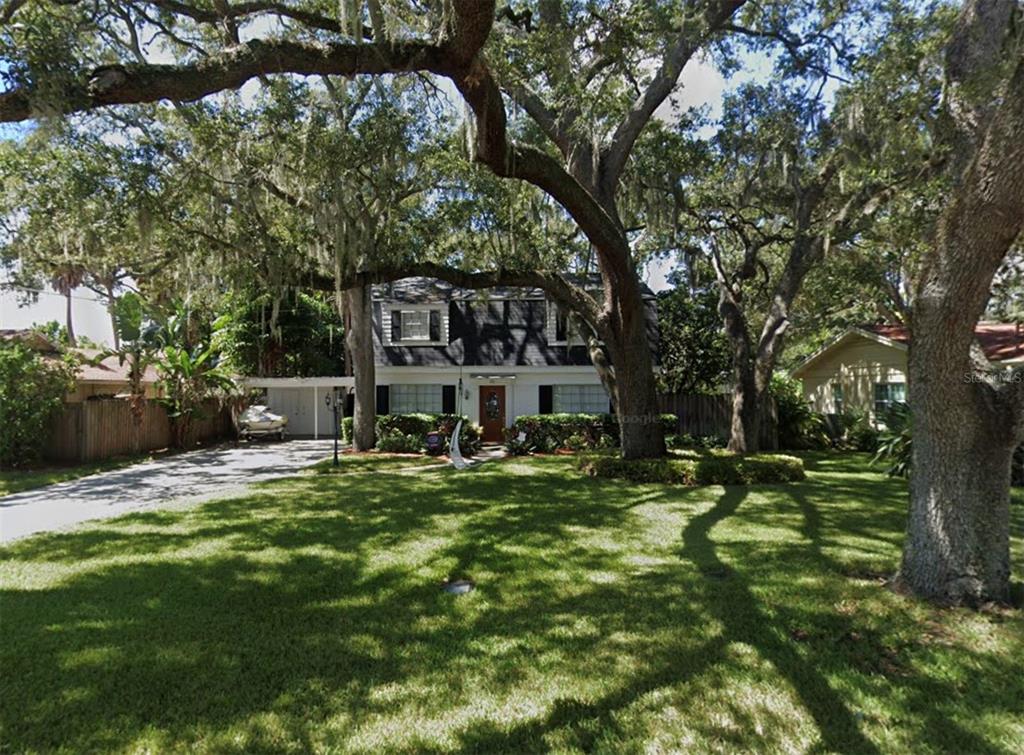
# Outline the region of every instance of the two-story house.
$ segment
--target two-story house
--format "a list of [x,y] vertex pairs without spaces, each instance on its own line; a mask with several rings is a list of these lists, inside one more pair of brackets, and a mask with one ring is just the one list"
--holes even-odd
[[[570,316],[539,289],[499,288],[476,291],[458,288],[437,280],[412,278],[373,287],[373,319],[376,374],[376,404],[378,413],[461,413],[483,426],[485,440],[501,441],[505,428],[519,415],[564,412],[607,413],[611,403]],[[293,435],[325,435],[331,432],[332,414],[324,396],[339,388],[348,392],[353,379],[331,376],[320,378],[249,378],[249,385],[266,388],[269,406],[289,415],[289,429]],[[650,304],[650,338],[656,343],[657,329],[654,293],[644,289]],[[345,402],[346,413],[351,409],[351,399]]]

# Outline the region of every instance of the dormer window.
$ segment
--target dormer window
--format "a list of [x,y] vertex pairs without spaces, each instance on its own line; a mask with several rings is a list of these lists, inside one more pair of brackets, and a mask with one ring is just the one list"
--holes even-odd
[[390,321],[385,324],[384,333],[390,336],[387,340],[389,345],[447,345],[448,318],[446,309],[438,305],[404,305],[385,308],[385,317]]

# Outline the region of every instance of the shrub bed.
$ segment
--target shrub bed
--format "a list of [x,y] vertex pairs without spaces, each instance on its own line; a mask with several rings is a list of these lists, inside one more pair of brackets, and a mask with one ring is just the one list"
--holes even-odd
[[666,435],[666,446],[670,449],[712,449],[725,448],[727,444],[727,440],[719,436],[712,435],[700,436],[694,436],[687,433]]
[[610,454],[589,454],[580,457],[577,462],[580,469],[589,476],[630,480],[634,482],[650,482],[687,485],[743,485],[761,483],[795,482],[805,478],[802,459],[790,456],[774,454],[742,455],[719,453],[694,455],[673,454],[660,459],[647,459],[629,460]]
[[[507,447],[510,453],[521,454],[532,452],[548,453],[564,448],[579,450],[610,448],[619,445],[619,426],[614,414],[562,414],[522,415],[517,417],[513,425],[506,430]],[[666,434],[674,432],[677,419],[674,414],[661,414],[658,418]]]
[[[375,425],[376,448],[383,451],[412,453],[425,451],[426,445],[426,437],[428,433],[439,432],[444,440],[444,451],[449,452],[452,435],[459,420],[463,421],[460,437],[460,451],[467,456],[471,456],[479,451],[481,444],[481,430],[464,416],[449,414],[410,413],[377,415]],[[353,417],[347,417],[342,420],[341,430],[343,439],[347,442],[351,442],[353,427]]]
[[20,466],[38,461],[41,457],[51,430],[51,423],[61,410],[65,394],[73,388],[75,369],[70,357],[48,358],[26,345],[14,341],[0,340],[0,447],[0,469]]

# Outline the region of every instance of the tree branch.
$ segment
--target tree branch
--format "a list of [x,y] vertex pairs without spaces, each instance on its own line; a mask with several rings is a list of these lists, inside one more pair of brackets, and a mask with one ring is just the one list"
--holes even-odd
[[516,102],[523,107],[544,133],[556,146],[567,160],[572,149],[568,134],[562,129],[558,120],[552,112],[548,109],[539,96],[524,84],[510,83],[503,83],[502,87],[512,98]]
[[700,48],[709,36],[719,29],[747,0],[711,0],[701,17],[695,21],[687,19],[677,38],[665,54],[660,68],[643,93],[637,98],[625,118],[616,129],[610,144],[603,154],[599,178],[603,193],[607,193],[616,186],[637,138],[656,110],[674,89],[684,66]]
[[239,88],[250,79],[266,74],[287,73],[306,75],[344,75],[396,73],[426,70],[447,75],[451,73],[445,48],[418,42],[371,44],[343,43],[300,43],[277,39],[273,40],[253,40],[191,63],[176,65],[146,64],[122,64],[96,67],[85,80],[69,85],[56,101],[40,101],[40,94],[32,88],[18,87],[0,94],[0,123],[31,119],[42,113],[74,113],[109,105],[148,103],[167,99],[184,102],[193,101],[222,90]]

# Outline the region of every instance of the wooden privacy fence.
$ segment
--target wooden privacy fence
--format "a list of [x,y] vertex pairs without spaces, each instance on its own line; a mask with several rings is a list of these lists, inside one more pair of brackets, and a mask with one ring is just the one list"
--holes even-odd
[[[676,414],[677,418],[677,432],[697,436],[717,436],[727,440],[730,435],[732,410],[732,396],[728,394],[704,395],[670,394],[660,394],[659,399],[661,412]],[[763,404],[762,411],[759,444],[762,449],[773,450],[778,448],[777,410],[774,400],[770,398]]]
[[[66,404],[54,423],[44,456],[50,460],[82,462],[98,460],[132,453],[133,421],[128,400],[110,398]],[[139,451],[146,452],[169,447],[172,441],[171,424],[165,408],[155,401],[147,401],[139,434]],[[210,401],[203,409],[203,418],[194,421],[191,432],[191,442],[202,442],[227,436],[233,429],[229,411]]]

